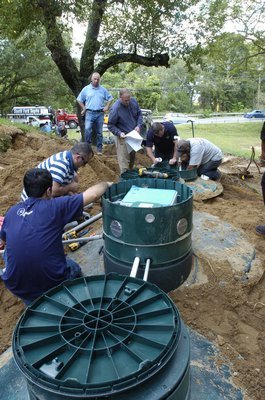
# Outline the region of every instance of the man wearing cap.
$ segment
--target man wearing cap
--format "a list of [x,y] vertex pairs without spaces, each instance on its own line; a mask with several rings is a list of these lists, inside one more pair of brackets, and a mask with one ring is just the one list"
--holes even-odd
[[[176,128],[172,122],[164,122],[160,123],[156,121],[151,127],[147,133],[146,146],[146,151],[153,164],[156,164],[161,161],[166,160],[168,161],[170,165],[174,165],[177,161],[177,152],[178,134]],[[153,145],[155,149],[153,154]]]
[[107,112],[114,97],[109,93],[107,89],[100,85],[100,76],[98,72],[94,72],[91,77],[91,83],[83,88],[78,97],[77,96],[77,101],[81,108],[81,115],[85,115],[85,140],[91,145],[92,133],[93,126],[96,131],[97,137],[97,154],[100,155],[102,154],[103,141],[103,131],[104,113]]
[[206,139],[200,138],[192,138],[187,140],[179,140],[178,145],[178,154],[181,159],[182,163],[187,165],[186,169],[192,169],[197,168],[198,176],[204,175],[208,176],[211,180],[218,180],[221,176],[218,170],[219,165],[221,164],[223,155],[221,149],[216,146],[212,143]]

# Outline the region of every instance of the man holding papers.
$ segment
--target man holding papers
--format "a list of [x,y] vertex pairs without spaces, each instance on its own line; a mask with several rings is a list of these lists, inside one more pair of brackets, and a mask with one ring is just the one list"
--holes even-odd
[[113,105],[110,111],[108,122],[108,129],[114,134],[114,138],[117,151],[117,157],[121,173],[122,173],[129,169],[133,169],[135,157],[135,152],[141,148],[142,137],[139,134],[143,120],[141,110],[138,103],[135,98],[131,97],[131,92],[127,89],[120,89],[119,98]]

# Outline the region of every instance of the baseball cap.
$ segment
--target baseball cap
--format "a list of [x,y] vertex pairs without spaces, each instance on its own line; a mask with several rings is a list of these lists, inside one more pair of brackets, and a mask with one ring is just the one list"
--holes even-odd
[[185,140],[179,140],[178,143],[178,154],[180,157],[183,153],[187,153],[189,151],[190,145],[189,141]]

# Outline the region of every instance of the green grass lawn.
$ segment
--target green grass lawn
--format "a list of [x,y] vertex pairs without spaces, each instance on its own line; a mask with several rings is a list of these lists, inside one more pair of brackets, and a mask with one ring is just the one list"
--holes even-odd
[[81,139],[81,132],[77,132],[76,129],[67,129],[67,137],[71,140],[76,140],[80,141]]
[[[207,139],[222,149],[223,153],[231,154],[236,156],[249,157],[251,154],[251,147],[254,146],[257,158],[260,154],[260,133],[263,122],[232,123],[208,124],[203,125],[194,123],[194,137],[199,137]],[[192,133],[191,124],[176,125],[179,136],[183,139],[192,138]]]
[[[198,124],[194,123],[194,136],[208,139],[222,149],[223,153],[249,158],[251,154],[251,147],[254,146],[256,153],[256,159],[260,154],[260,133],[263,122],[259,121],[257,122],[235,123],[205,124]],[[191,124],[185,124],[183,125],[176,125],[179,136],[184,139],[191,138],[192,134]],[[76,129],[68,129],[68,138],[71,140],[80,140],[81,136],[80,132],[76,132]],[[33,128],[26,125],[16,124],[19,127],[26,131],[38,130],[37,128]],[[13,126],[15,125],[5,119],[0,119],[0,123]],[[108,132],[103,132],[104,136],[112,135]]]
[[[67,129],[67,135],[70,140],[79,140],[77,141],[81,140],[81,134],[80,132],[76,132],[76,129]],[[103,134],[103,136],[107,138],[114,136],[109,131],[105,131],[104,129]]]
[[[194,136],[208,139],[222,149],[223,153],[244,157],[250,157],[252,145],[254,147],[258,158],[260,154],[260,133],[263,121],[259,121],[261,122],[239,123],[200,124],[194,124]],[[191,138],[192,136],[192,131],[191,124],[185,124],[176,126],[179,136],[184,139]],[[68,129],[68,135],[69,139],[75,139],[80,140],[80,134],[73,130]],[[109,132],[104,132],[105,137],[109,135]]]

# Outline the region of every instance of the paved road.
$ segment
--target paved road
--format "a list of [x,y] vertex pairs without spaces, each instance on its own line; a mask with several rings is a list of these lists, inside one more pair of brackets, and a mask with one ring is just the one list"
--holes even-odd
[[[194,121],[194,124],[207,124],[226,123],[260,123],[265,121],[265,119],[251,119],[245,118],[242,116],[225,116],[223,117],[202,118],[197,118],[193,117],[189,118]],[[153,117],[153,122],[162,122],[164,118],[160,117]],[[103,126],[103,131],[107,132],[108,130],[107,126],[105,123]],[[67,126],[66,124],[66,128],[71,129]],[[187,122],[188,125],[191,122]],[[183,125],[185,124],[180,124]]]
[[[251,119],[245,118],[241,116],[224,116],[224,117],[204,118],[198,118],[191,117],[191,120],[193,120],[195,125],[196,124],[207,124],[226,123],[254,123],[258,122],[260,123],[264,121],[265,121],[265,119]],[[156,122],[161,122],[164,120],[160,117],[156,118],[154,116],[153,121]],[[190,124],[190,121],[186,123]]]
[[229,116],[225,117],[221,117],[209,118],[199,119],[194,122],[197,124],[203,124],[222,123],[252,123],[259,122],[259,123],[263,121],[263,119],[250,119],[238,116],[234,116],[228,117]]

